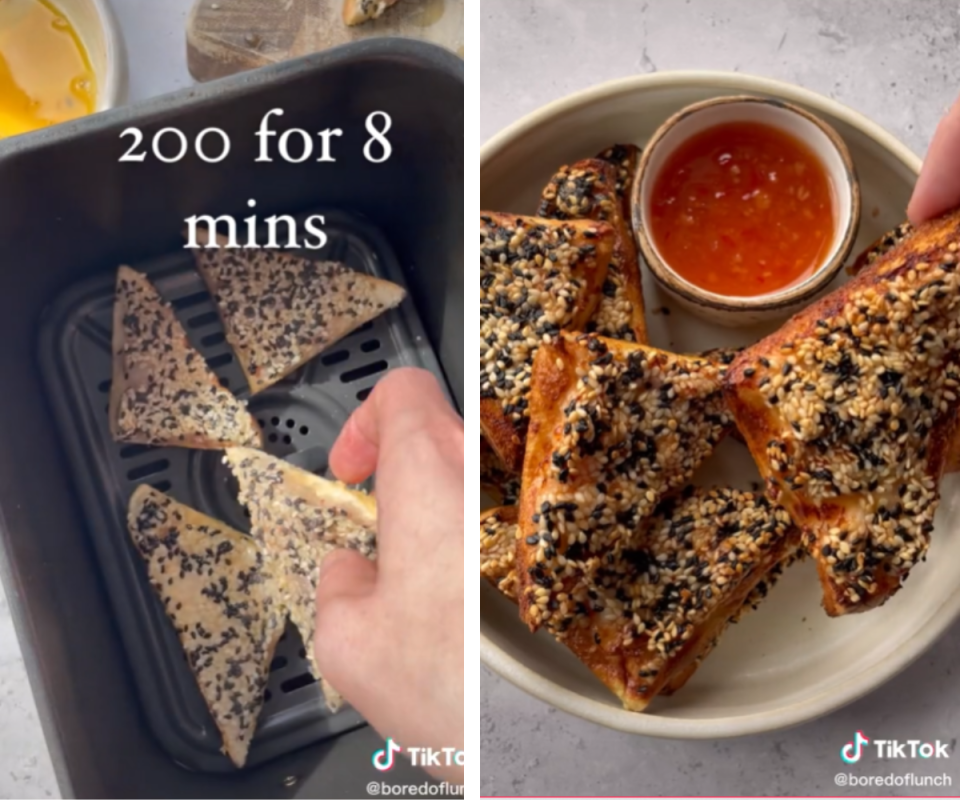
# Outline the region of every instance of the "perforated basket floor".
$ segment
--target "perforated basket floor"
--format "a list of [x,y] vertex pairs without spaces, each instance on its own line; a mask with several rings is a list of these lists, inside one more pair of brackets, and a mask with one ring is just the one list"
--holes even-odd
[[[45,312],[40,331],[41,367],[142,702],[153,730],[176,761],[196,771],[228,771],[234,768],[220,751],[221,739],[188,667],[176,635],[147,580],[144,567],[126,532],[125,521],[127,500],[138,485],[145,482],[242,531],[250,530],[246,514],[236,500],[236,485],[219,452],[115,444],[109,433],[107,410],[111,372],[111,332],[115,269],[108,270],[65,291]],[[401,306],[353,333],[287,379],[252,398],[249,407],[264,429],[267,451],[327,477],[327,455],[344,422],[388,369],[406,365],[428,368],[444,380],[409,297]],[[364,723],[349,706],[332,716],[323,704],[319,687],[308,671],[302,641],[290,625],[278,647],[248,765],[254,765],[310,743],[332,737]],[[191,251],[183,250],[133,267],[147,274],[164,297],[172,303],[191,340],[227,387],[241,397],[250,396],[241,369],[225,339],[215,306],[195,268]],[[360,220],[325,211],[329,241],[323,250],[307,253],[308,257],[341,260],[352,268],[403,284],[403,275],[387,243],[375,229]]]

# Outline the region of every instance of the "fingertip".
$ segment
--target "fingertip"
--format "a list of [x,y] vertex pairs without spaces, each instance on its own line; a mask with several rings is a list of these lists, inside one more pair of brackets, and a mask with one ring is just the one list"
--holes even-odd
[[351,415],[337,439],[330,453],[330,468],[338,479],[347,483],[362,483],[375,471],[378,455],[378,447],[364,432],[358,421],[358,416],[361,412],[362,407]]

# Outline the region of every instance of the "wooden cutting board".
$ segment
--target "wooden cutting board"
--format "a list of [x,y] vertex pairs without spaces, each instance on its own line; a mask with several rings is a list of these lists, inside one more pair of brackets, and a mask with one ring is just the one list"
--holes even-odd
[[341,44],[369,37],[398,35],[429,41],[448,48],[463,57],[463,0],[402,0],[384,12],[382,17],[354,27],[345,26],[341,18],[342,0],[197,0],[187,20],[187,45],[189,70],[196,80],[205,81],[326,49]]

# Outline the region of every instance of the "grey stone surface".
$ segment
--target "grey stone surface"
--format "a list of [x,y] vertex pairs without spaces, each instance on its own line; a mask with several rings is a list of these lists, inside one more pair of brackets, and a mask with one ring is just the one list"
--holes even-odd
[[[34,798],[59,797],[59,791],[37,713],[4,591],[0,584],[0,798]],[[183,24],[193,0],[112,0],[123,31],[130,62],[130,101],[136,101],[177,89],[192,82],[186,67]]]
[[[735,70],[791,81],[841,101],[877,121],[921,155],[940,117],[960,91],[960,6],[957,2],[888,0],[664,0],[539,0],[483,0],[481,8],[481,135],[484,140],[529,111],[569,93],[609,79],[658,70],[709,69]],[[890,762],[884,773],[950,774],[953,788],[844,790],[833,785],[836,772],[875,773],[866,764],[845,768],[837,754],[858,728],[877,738],[948,740],[954,748],[960,733],[960,694],[957,683],[960,624],[902,674],[866,698],[821,720],[775,734],[720,741],[667,741],[624,734],[593,725],[548,707],[484,670],[481,685],[481,793],[485,795],[523,794],[775,795],[870,794],[960,794],[960,752],[945,762]]]

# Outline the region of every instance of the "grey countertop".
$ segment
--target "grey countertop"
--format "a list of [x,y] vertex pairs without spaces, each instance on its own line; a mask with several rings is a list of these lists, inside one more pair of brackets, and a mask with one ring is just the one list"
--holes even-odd
[[[6,598],[0,584],[0,798],[39,798],[60,796],[47,747],[41,730]],[[193,0],[111,0],[123,30],[130,66],[130,101],[137,101],[177,89],[192,82],[186,67],[184,31],[184,20]]]
[[[483,0],[481,8],[481,133],[483,141],[524,114],[556,98],[606,80],[646,72],[683,69],[734,70],[791,81],[841,101],[875,120],[921,155],[941,116],[960,91],[960,6],[953,0],[929,0],[921,4],[895,0],[629,0]],[[481,682],[481,794],[817,795],[846,793],[834,785],[834,776],[844,768],[837,752],[860,729],[877,738],[957,741],[960,729],[960,695],[957,691],[960,625],[955,626],[929,651],[897,678],[862,700],[823,719],[796,728],[767,735],[720,741],[671,741],[627,735],[593,725],[550,708],[485,670]],[[953,788],[923,788],[922,794],[960,795],[960,752],[946,762],[892,762],[880,772],[952,775]],[[848,790],[850,794],[913,794],[909,788]]]

